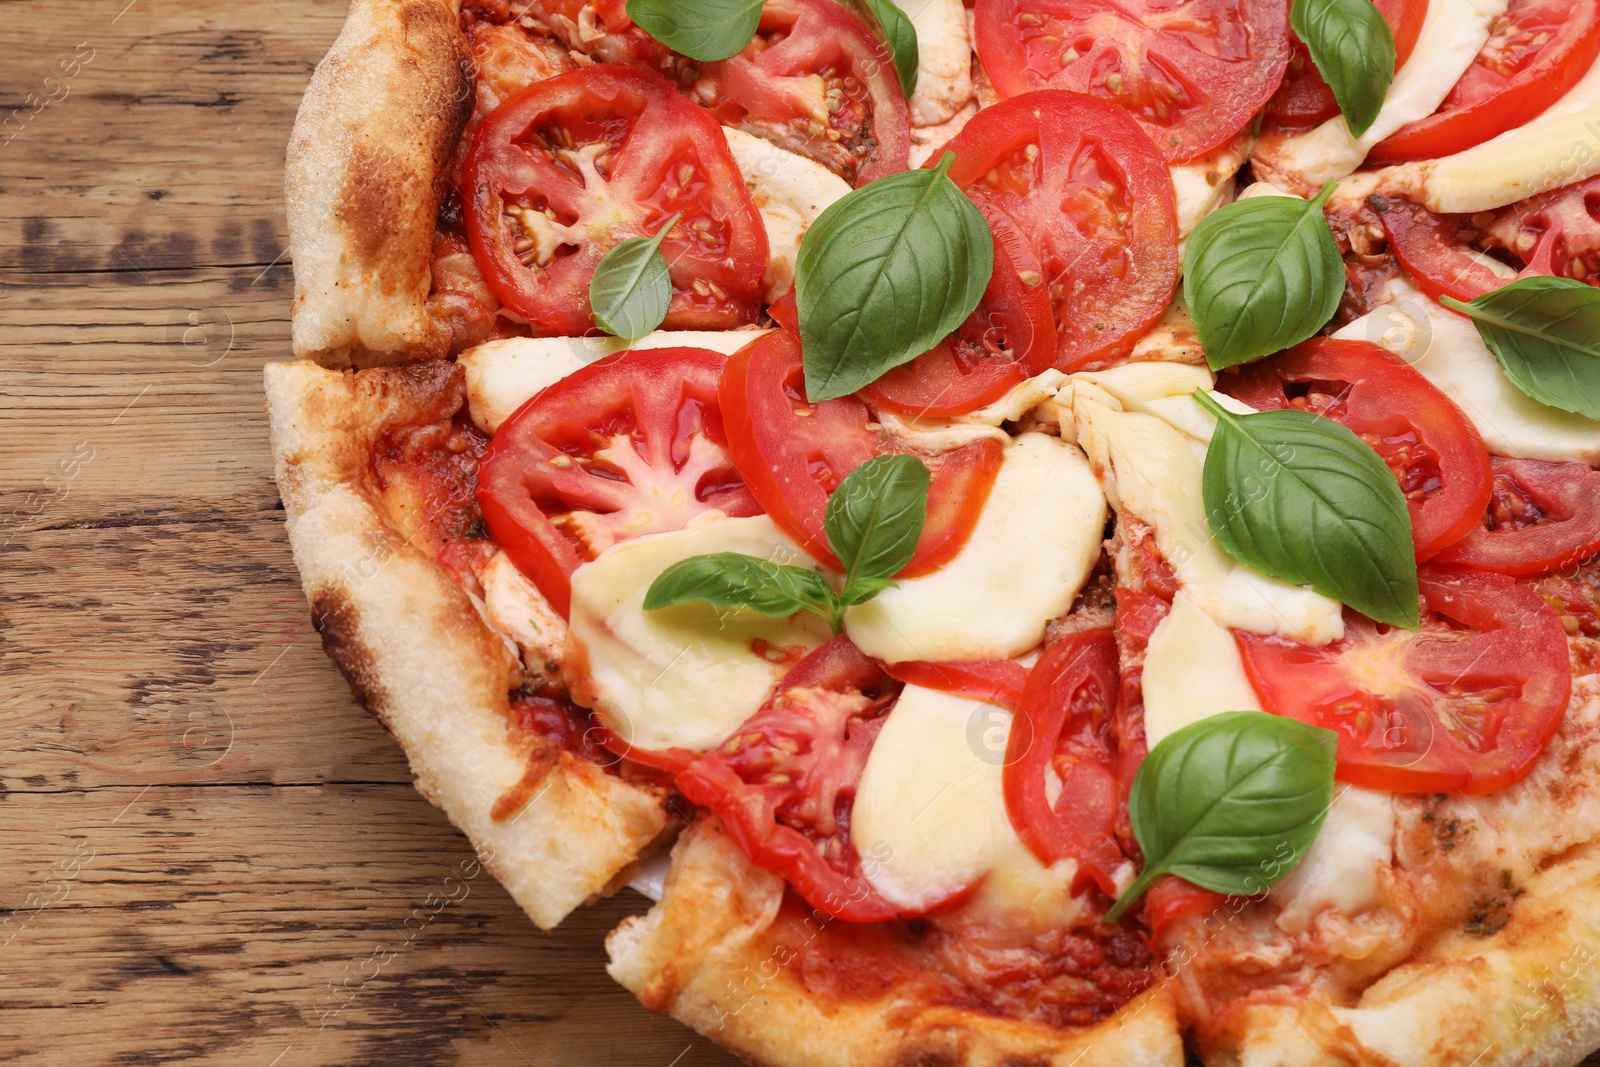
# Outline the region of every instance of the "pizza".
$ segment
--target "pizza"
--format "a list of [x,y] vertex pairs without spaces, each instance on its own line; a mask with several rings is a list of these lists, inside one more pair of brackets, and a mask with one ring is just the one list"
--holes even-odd
[[417,781],[541,929],[632,882],[656,902],[609,936],[609,973],[648,1006],[760,1064],[1572,1064],[1600,1040],[1600,0],[354,0],[342,33],[312,78],[287,148],[286,185],[294,267],[293,360],[265,367],[277,482],[316,630],[358,700],[404,747]]

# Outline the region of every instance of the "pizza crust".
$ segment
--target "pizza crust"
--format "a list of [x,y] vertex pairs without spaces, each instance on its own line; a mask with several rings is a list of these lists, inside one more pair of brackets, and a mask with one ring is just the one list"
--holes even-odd
[[278,484],[285,506],[291,546],[323,645],[360,701],[403,746],[415,776],[417,789],[471,839],[490,871],[541,928],[551,928],[580,903],[608,889],[662,833],[667,823],[662,797],[562,752],[550,763],[529,762],[531,741],[512,735],[508,693],[521,684],[522,665],[505,638],[488,626],[475,602],[440,566],[411,544],[386,517],[368,470],[373,441],[388,428],[436,415],[441,390],[461,391],[461,370],[449,363],[343,373],[297,362],[266,365],[265,380]]
[[473,104],[472,60],[459,26],[458,3],[450,0],[353,0],[343,30],[313,75],[298,112],[285,159],[285,193],[295,284],[292,325],[294,354],[331,367],[365,367],[444,357],[450,341],[448,330],[426,313],[436,218],[446,188],[445,173]]
[[1029,1065],[1033,1067],[1183,1067],[1184,1052],[1170,996],[1159,986],[1126,1006],[1119,1014],[1089,1029],[1063,1031],[953,1007],[896,1003],[892,997],[833,1005],[819,1002],[763,943],[783,900],[784,884],[779,877],[748,862],[713,816],[687,828],[676,845],[662,900],[647,914],[625,920],[608,938],[609,973],[652,1010],[666,1012],[754,1063],[776,1067],[914,1067]]

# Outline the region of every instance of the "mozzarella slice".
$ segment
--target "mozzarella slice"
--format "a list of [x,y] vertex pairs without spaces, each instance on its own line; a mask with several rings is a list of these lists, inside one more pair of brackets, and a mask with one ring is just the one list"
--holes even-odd
[[1104,498],[1084,455],[1074,446],[1043,433],[1022,434],[1007,450],[991,492],[969,540],[949,563],[930,575],[906,579],[846,613],[845,631],[862,651],[886,661],[1000,659],[1021,655],[1041,642],[1047,622],[1068,610],[1099,555],[1107,513]]
[[813,566],[811,559],[766,516],[730,519],[717,516],[674,532],[640,537],[614,545],[573,573],[565,675],[575,700],[597,711],[605,725],[627,743],[647,749],[681,747],[702,752],[722,742],[758,708],[787,669],[783,650],[812,650],[830,637],[826,623],[809,612],[777,620],[744,609],[718,609],[698,602],[645,612],[642,601],[651,584],[669,565],[699,554],[737,552],[787,564]]
[[[1019,420],[1036,409],[1043,411],[1067,378],[1061,371],[1049,370],[1022,382],[1002,398],[987,406],[961,416],[926,418],[901,416],[885,411],[878,413],[879,424],[896,439],[917,450],[935,453],[954,449],[988,436],[1009,444],[1011,438],[1001,427],[1003,423]],[[1047,417],[1053,419],[1053,411]]]
[[588,364],[622,351],[682,347],[705,348],[728,356],[771,331],[746,329],[730,331],[656,331],[631,344],[616,337],[575,337],[513,338],[492,340],[461,353],[456,360],[463,367],[470,415],[477,427],[493,435],[501,423],[538,392]]
[[1491,453],[1516,458],[1600,463],[1600,422],[1538,403],[1511,384],[1470,320],[1446,309],[1400,279],[1389,285],[1390,301],[1334,333],[1335,337],[1369,340],[1387,346],[1446,393],[1473,420]]
[[1256,165],[1310,190],[1354,172],[1373,146],[1408,124],[1426,117],[1436,110],[1488,40],[1492,22],[1506,10],[1507,0],[1444,0],[1430,4],[1415,48],[1392,82],[1376,120],[1360,138],[1353,137],[1342,114],[1307,132],[1264,137],[1255,157]]
[[921,168],[935,151],[939,150],[964,129],[965,125],[978,113],[979,106],[975,97],[961,108],[948,120],[937,125],[922,127],[913,127],[910,131],[909,167],[913,169]]
[[1198,159],[1169,167],[1176,197],[1178,227],[1180,239],[1185,238],[1203,218],[1232,199],[1235,175],[1253,147],[1254,136],[1246,132],[1229,143]]
[[[1312,591],[1284,583],[1239,564],[1221,548],[1210,531],[1204,506],[1202,476],[1205,446],[1202,436],[1190,436],[1158,415],[1148,413],[1159,398],[1138,398],[1133,386],[1110,380],[1124,390],[1135,410],[1125,410],[1119,398],[1097,383],[1108,380],[1109,371],[1096,375],[1076,374],[1070,402],[1078,438],[1103,480],[1115,507],[1151,525],[1162,554],[1196,604],[1222,626],[1282,636],[1319,646],[1344,635],[1341,604]],[[1219,403],[1237,408],[1237,402],[1221,394],[1211,394]],[[1146,363],[1116,369],[1121,372],[1154,366]],[[1185,368],[1176,374],[1190,375],[1199,368]]]
[[1397,816],[1391,794],[1346,786],[1336,794],[1320,831],[1297,868],[1270,889],[1270,896],[1282,909],[1276,921],[1280,929],[1292,934],[1305,931],[1317,913],[1330,907],[1345,915],[1355,915],[1378,904],[1382,890],[1382,872],[1392,864]]
[[1540,193],[1581,181],[1600,172],[1600,63],[1596,63],[1568,93],[1545,111],[1521,125],[1465,151],[1440,159],[1403,165],[1390,172],[1389,181],[1410,191],[1434,213],[1470,213],[1498,208]]
[[1137,341],[1128,359],[1134,362],[1151,361],[1205,364],[1204,350],[1199,342],[1196,327],[1188,311],[1180,288],[1169,307],[1150,329]]
[[1150,636],[1142,676],[1146,737],[1151,748],[1174,731],[1223,712],[1263,710],[1244,669],[1243,660],[1231,630],[1221,626],[1195,604],[1191,596],[1181,590],[1173,599],[1172,609]]
[[785,294],[793,286],[795,263],[805,231],[827,207],[851,191],[848,183],[816,162],[787,151],[762,138],[724,126],[727,143],[762,218],[768,237],[769,259],[762,281],[764,298],[769,304]]
[[502,550],[493,557],[480,575],[486,614],[494,627],[514,640],[530,672],[553,675],[559,668],[568,626],[535,586]]
[[900,8],[909,18],[916,32],[918,48],[918,76],[908,104],[912,127],[932,127],[947,122],[969,103],[973,94],[971,71],[973,47],[962,0],[898,0]]
[[[1003,740],[1010,729],[1011,714],[996,706],[908,684],[889,715],[870,753],[857,790],[851,817],[851,835],[858,855],[874,859],[863,863],[863,872],[871,886],[888,901],[906,909],[924,909],[947,899],[986,875],[1008,839],[1016,838],[1007,816],[1002,789]],[[1002,742],[998,749],[983,736],[992,730]]]

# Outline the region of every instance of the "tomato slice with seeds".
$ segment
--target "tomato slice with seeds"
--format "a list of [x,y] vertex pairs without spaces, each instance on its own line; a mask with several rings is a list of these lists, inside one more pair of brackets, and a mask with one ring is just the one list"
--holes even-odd
[[[837,569],[839,564],[828,546],[823,520],[828,496],[851,471],[873,457],[900,450],[871,424],[866,404],[852,396],[811,404],[805,399],[803,367],[799,339],[787,328],[771,333],[729,357],[718,393],[726,422],[729,451],[755,498],[776,523],[818,560]],[[927,517],[914,556],[900,576],[910,577],[936,570],[958,552],[975,526],[999,469],[1003,445],[986,438],[938,456],[923,456],[933,470]],[[778,316],[787,317],[782,304],[773,308]]]
[[976,51],[996,89],[1007,98],[1044,88],[1079,91],[1113,103],[1136,119],[1166,161],[1183,161],[1202,156],[1228,142],[1244,129],[1278,86],[1289,59],[1288,0],[1188,0],[1180,5],[1167,0],[977,0],[974,11]]
[[1509,787],[1527,775],[1559,726],[1570,697],[1571,673],[1567,637],[1559,618],[1545,601],[1509,576],[1431,564],[1419,569],[1419,586],[1426,611],[1422,628],[1415,633],[1382,626],[1348,611],[1346,637],[1322,648],[1302,645],[1279,638],[1236,632],[1249,678],[1270,711],[1337,732],[1336,777],[1355,785],[1392,791],[1488,793]]
[[[1046,647],[1019,698],[1005,756],[1003,790],[1010,821],[1029,850],[1045,865],[1070,857],[1078,862],[1072,889],[1074,893],[1091,883],[1111,897],[1118,893],[1113,873],[1126,861],[1116,842],[1115,831],[1121,800],[1115,764],[1112,718],[1118,691],[1117,645],[1111,630],[1085,630]],[[1060,786],[1053,799],[1051,784]]]
[[1504,14],[1492,23],[1490,38],[1434,114],[1406,126],[1373,147],[1366,157],[1370,165],[1386,165],[1434,158],[1460,152],[1529,121],[1565,95],[1588,72],[1600,54],[1600,0],[1512,0]]
[[743,51],[727,60],[680,68],[680,81],[693,99],[710,109],[725,124],[739,127],[822,164],[857,187],[882,176],[907,170],[910,144],[910,115],[892,61],[882,43],[858,18],[831,0],[769,0],[763,6],[757,35]]
[[[1338,104],[1331,90],[1316,67],[1305,44],[1291,37],[1293,51],[1281,85],[1268,102],[1264,114],[1268,123],[1280,129],[1303,129],[1318,125],[1340,114]],[[1390,27],[1394,40],[1397,71],[1410,55],[1420,34],[1428,8],[1428,0],[1374,0],[1375,5]]]
[[995,246],[994,270],[981,302],[961,327],[932,350],[903,365],[892,369],[859,393],[874,409],[919,417],[942,417],[965,414],[1001,399],[1021,382],[1052,367],[1056,352],[1055,319],[1041,264],[1018,225],[990,203],[977,203],[990,224]]
[[717,813],[744,854],[753,862],[782,876],[808,903],[834,917],[855,922],[883,921],[899,916],[899,910],[876,893],[861,873],[860,858],[849,836],[851,808],[868,755],[900,686],[842,635],[813,651],[779,682],[772,698],[719,748],[697,760],[677,777],[677,786],[688,799]]
[[507,308],[526,319],[537,333],[577,336],[594,329],[587,287],[602,257],[625,239],[655,234],[671,215],[683,214],[661,245],[673,286],[665,328],[723,330],[753,322],[760,312],[760,280],[769,252],[764,226],[715,119],[683,98],[662,76],[644,69],[598,65],[534,83],[508,99],[481,123],[461,172],[467,237],[486,282]]
[[976,202],[999,210],[1021,229],[1043,270],[1057,324],[1056,368],[1069,371],[1122,358],[1170,304],[1178,277],[1176,208],[1170,175],[1149,141],[1125,112],[1106,102],[1076,93],[1049,90],[1018,96],[981,110],[945,148],[957,156],[948,176]]
[[1492,457],[1494,496],[1482,523],[1434,557],[1435,561],[1514,575],[1535,575],[1573,566],[1600,552],[1600,473],[1584,464]]
[[669,348],[619,353],[573,373],[535,395],[502,424],[484,454],[479,470],[478,499],[493,539],[565,618],[569,610],[571,573],[612,544],[644,534],[680,529],[694,516],[714,509],[736,517],[761,513],[729,456],[716,394],[725,358],[705,349]]
[[1448,397],[1418,372],[1374,342],[1317,337],[1281,354],[1219,378],[1220,389],[1262,411],[1292,407],[1324,415],[1345,425],[1373,447],[1395,473],[1406,496],[1418,561],[1425,561],[1468,534],[1486,511],[1493,488],[1488,452],[1475,426]]
[[[1471,215],[1436,215],[1403,199],[1384,197],[1371,198],[1395,256],[1423,292],[1434,299],[1446,294],[1465,302],[1528,276],[1562,276],[1600,286],[1600,176],[1523,200],[1494,212]],[[1523,267],[1511,278],[1495,272],[1474,252],[1486,252]]]

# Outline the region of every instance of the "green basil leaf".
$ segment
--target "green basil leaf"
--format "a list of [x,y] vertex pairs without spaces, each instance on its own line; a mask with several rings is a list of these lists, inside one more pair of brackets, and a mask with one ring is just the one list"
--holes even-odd
[[1413,630],[1419,626],[1418,585],[1411,525],[1406,500],[1392,471],[1369,445],[1335,420],[1303,411],[1283,410],[1236,416],[1201,391],[1195,398],[1218,419],[1203,467],[1203,497],[1211,529],[1226,552],[1246,565],[1291,584],[1306,585],[1381,622]]
[[916,30],[910,19],[893,0],[863,0],[864,5],[876,21],[883,40],[891,55],[904,96],[908,98],[913,94],[918,74],[918,40]]
[[1212,716],[1178,730],[1160,742],[1137,771],[1129,800],[1130,823],[1145,858],[1145,869],[1105,916],[1114,923],[1161,874],[1173,874],[1203,888],[1231,895],[1257,895],[1295,868],[1317,835],[1331,803],[1337,739],[1333,732],[1263,712],[1231,712]]
[[920,459],[911,455],[878,456],[859,466],[844,479],[828,499],[824,519],[828,543],[845,568],[847,587],[872,579],[890,579],[910,561],[926,519],[930,472]]
[[805,233],[796,265],[796,287],[807,396],[813,403],[847,395],[871,383],[885,372],[931,349],[970,315],[982,297],[993,268],[993,238],[983,214],[946,175],[955,157],[948,152],[936,168],[909,171],[881,178],[855,190],[828,207]]
[[1311,337],[1333,316],[1344,290],[1345,276],[1341,255],[1321,211],[1335,186],[1330,181],[1313,200],[1272,196],[1256,197],[1225,206],[1204,219],[1190,235],[1185,254],[1184,296],[1211,369],[1218,370],[1271,354]]
[[1290,16],[1291,28],[1308,49],[1315,66],[1332,91],[1353,137],[1359,137],[1369,129],[1381,108],[1395,72],[1396,53],[1392,31],[1371,0],[1294,0]]
[[596,324],[605,332],[631,342],[653,332],[665,318],[671,302],[671,283],[668,268],[660,251],[661,244],[668,232],[682,216],[678,213],[670,217],[653,236],[627,239],[611,249],[598,264],[589,286],[590,303]]
[[718,607],[750,609],[768,617],[787,617],[805,609],[832,620],[838,612],[836,595],[823,577],[814,571],[737,553],[724,552],[691,557],[667,567],[651,584],[642,606],[647,610],[657,610],[681,603],[700,602]]
[[841,605],[846,608],[870,601],[885,589],[898,587],[898,583],[884,578],[858,578],[847,583],[839,596]]
[[711,62],[729,58],[743,50],[752,40],[758,27],[763,4],[761,0],[627,0],[625,8],[627,15],[651,36],[673,50],[702,62]]
[[1473,319],[1481,337],[1497,358],[1509,380],[1530,398],[1556,408],[1600,421],[1600,291],[1582,281],[1561,277],[1528,277],[1464,303],[1444,295],[1439,302]]

